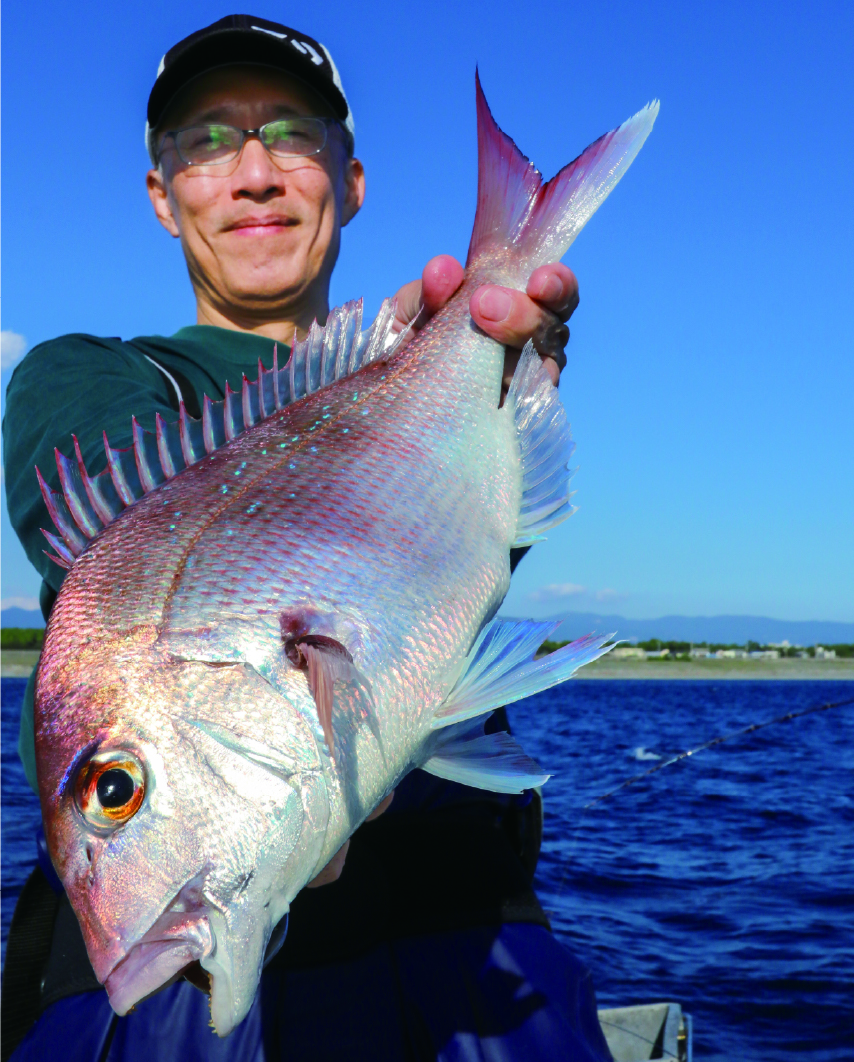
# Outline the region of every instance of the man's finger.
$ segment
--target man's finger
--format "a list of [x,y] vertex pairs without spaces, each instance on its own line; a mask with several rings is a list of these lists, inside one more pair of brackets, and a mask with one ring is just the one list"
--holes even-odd
[[342,873],[350,843],[350,839],[348,839],[329,861],[319,874],[306,885],[307,888],[316,888],[336,881]]
[[460,263],[450,255],[439,255],[430,260],[424,270],[420,281],[413,281],[403,286],[396,294],[396,313],[393,327],[394,333],[400,333],[411,325],[417,331],[443,306],[459,287],[464,277],[464,270]]
[[418,314],[421,308],[421,281],[412,281],[401,288],[396,294],[396,306],[395,321],[393,327],[395,334],[403,331]]
[[[555,356],[568,337],[568,330],[556,314],[540,305],[523,292],[493,285],[484,285],[475,292],[470,301],[470,311],[475,322],[491,337],[509,347],[522,348],[529,339],[534,339],[536,348],[544,355]],[[541,351],[538,340],[544,345]]]
[[558,319],[551,316],[551,320],[543,320],[532,336],[534,347],[542,357],[551,359],[555,362],[559,372],[565,368],[567,361],[565,350],[570,335],[569,328]]
[[443,307],[460,286],[464,277],[464,269],[456,259],[449,255],[439,255],[430,260],[424,270],[422,276],[422,302],[425,318],[428,319]]
[[385,812],[391,804],[394,798],[395,792],[393,789],[392,791],[374,810],[370,815],[368,815],[365,821],[373,821]]
[[530,276],[526,289],[527,295],[553,312],[564,322],[569,319],[579,303],[579,291],[577,279],[572,271],[561,263],[551,263],[537,268]]

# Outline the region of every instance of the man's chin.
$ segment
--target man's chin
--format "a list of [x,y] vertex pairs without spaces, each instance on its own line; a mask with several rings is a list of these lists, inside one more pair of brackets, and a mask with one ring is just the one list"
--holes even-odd
[[[277,270],[266,270],[261,266],[253,265],[253,278],[255,282],[250,286],[246,284],[244,273],[237,282],[224,285],[225,293],[218,293],[214,305],[218,313],[238,327],[249,329],[263,322],[299,322],[299,328],[307,328],[315,317],[325,311],[325,299],[323,303],[324,311],[315,308],[307,321],[303,321],[313,302],[307,287],[301,279],[281,274],[281,262],[276,262]],[[293,336],[288,336],[286,340],[289,344]]]

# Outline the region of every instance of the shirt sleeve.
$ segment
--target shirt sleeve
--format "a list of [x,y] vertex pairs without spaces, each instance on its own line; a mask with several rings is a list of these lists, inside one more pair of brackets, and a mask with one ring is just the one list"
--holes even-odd
[[130,447],[132,440],[131,417],[152,431],[157,411],[167,420],[176,420],[167,379],[131,344],[84,335],[69,335],[35,346],[15,369],[7,390],[3,426],[4,473],[9,517],[28,557],[47,584],[57,591],[66,572],[44,554],[47,544],[40,529],[54,529],[41,496],[35,472],[36,465],[53,490],[60,489],[54,449],[73,456],[72,434],[77,436],[88,471],[93,476],[107,467],[102,434],[106,431],[112,448]]

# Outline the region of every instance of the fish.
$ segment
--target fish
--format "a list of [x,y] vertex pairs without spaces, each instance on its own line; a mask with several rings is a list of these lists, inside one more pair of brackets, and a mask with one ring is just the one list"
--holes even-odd
[[498,616],[510,583],[510,548],[530,545],[570,515],[569,462],[574,447],[564,406],[530,343],[501,402],[504,349],[474,326],[468,307],[472,291],[487,281],[522,289],[536,266],[559,259],[635,158],[659,113],[656,101],[594,143],[548,183],[494,121],[476,76],[479,174],[477,209],[462,287],[408,343],[394,335],[392,302],[363,330],[361,302],[347,303],[293,345],[287,365],[265,370],[217,403],[206,398],[198,421],[181,406],[175,425],[158,418],[153,434],[133,422],[133,447],[116,451],[105,437],[107,469],[90,477],[75,438],[73,458],[56,451],[60,491],[38,478],[55,530],[45,532],[54,560],[68,570],[48,623],[36,679],[35,714],[38,783],[48,850],[80,924],[93,969],[119,1015],[192,967],[208,978],[212,1026],[225,1037],[250,1011],[273,934],[295,897],[412,769],[496,792],[523,792],[550,777],[507,733],[485,734],[484,719],[496,708],[554,685],[606,651],[608,636],[590,635],[542,658],[535,654],[557,625]]

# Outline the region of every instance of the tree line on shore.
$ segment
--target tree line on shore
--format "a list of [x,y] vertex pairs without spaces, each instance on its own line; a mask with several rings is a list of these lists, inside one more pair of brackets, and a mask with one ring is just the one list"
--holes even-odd
[[[710,653],[725,650],[743,650],[749,653],[776,650],[782,658],[797,658],[804,653],[813,658],[816,654],[816,646],[794,646],[766,645],[752,640],[742,644],[726,643],[692,642],[669,640],[650,639],[645,641],[617,643],[622,645],[636,647],[650,653],[660,653],[666,649],[672,658],[690,659],[691,650],[707,649]],[[820,646],[826,651],[835,651],[836,658],[854,658],[854,644],[839,643]],[[542,646],[540,652],[549,653],[567,644],[569,641],[545,641]]]
[[[744,644],[673,641],[650,639],[630,644],[651,653],[658,653],[667,649],[672,657],[689,657],[692,649],[707,649],[711,652],[738,649],[753,652],[772,650],[778,651],[781,657],[796,657],[805,652],[811,657],[815,657],[816,647],[765,645],[751,640]],[[7,650],[38,650],[42,646],[44,629],[38,629],[7,627],[0,630],[0,648]],[[837,658],[854,658],[854,644],[843,644],[823,645],[824,650],[835,652]],[[567,644],[567,641],[545,641],[539,652],[550,653]]]

